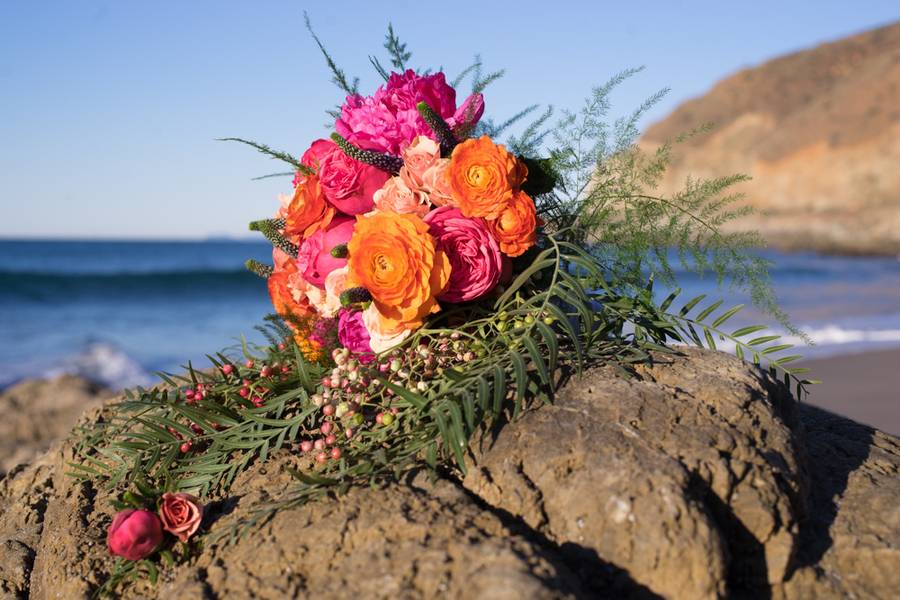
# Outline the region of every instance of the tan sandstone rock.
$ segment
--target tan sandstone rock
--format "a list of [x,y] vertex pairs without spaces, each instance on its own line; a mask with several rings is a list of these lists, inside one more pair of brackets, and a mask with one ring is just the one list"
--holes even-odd
[[[467,476],[461,482],[446,474],[431,483],[423,472],[381,489],[360,488],[281,513],[235,544],[207,543],[201,554],[187,563],[163,572],[156,587],[143,582],[124,589],[128,598],[580,598],[880,598],[900,588],[900,440],[809,406],[798,406],[782,388],[762,372],[725,354],[688,350],[681,356],[657,355],[657,362],[630,379],[601,368],[571,379],[561,389],[554,405],[539,407],[474,445]],[[87,598],[110,567],[103,537],[112,515],[107,492],[65,476],[73,448],[60,442],[28,466],[16,468],[0,481],[0,598]],[[283,450],[264,465],[256,465],[240,476],[229,497],[210,503],[204,526],[214,533],[225,531],[262,502],[279,497],[292,483],[286,468],[302,466],[301,457]]]

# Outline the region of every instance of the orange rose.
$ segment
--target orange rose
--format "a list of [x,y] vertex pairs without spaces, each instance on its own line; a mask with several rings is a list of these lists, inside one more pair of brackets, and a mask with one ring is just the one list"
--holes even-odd
[[495,144],[487,135],[476,139],[469,139],[456,146],[450,158],[450,164],[446,177],[456,203],[465,216],[496,219],[527,177],[527,167],[506,150],[505,146]]
[[299,182],[286,211],[286,217],[285,233],[292,238],[307,238],[317,231],[325,229],[331,222],[335,214],[335,208],[327,202],[320,186],[318,178],[314,175],[310,175]]
[[426,223],[416,215],[376,212],[358,216],[353,235],[348,243],[350,278],[354,286],[365,287],[373,297],[373,302],[383,319],[383,327],[387,330],[414,329],[420,326],[425,316],[439,308],[435,299],[445,288],[449,280],[450,264],[445,254],[437,248]]
[[536,233],[537,221],[535,205],[532,199],[524,192],[518,192],[496,219],[487,221],[488,226],[499,245],[502,252],[512,257],[519,256],[536,243]]

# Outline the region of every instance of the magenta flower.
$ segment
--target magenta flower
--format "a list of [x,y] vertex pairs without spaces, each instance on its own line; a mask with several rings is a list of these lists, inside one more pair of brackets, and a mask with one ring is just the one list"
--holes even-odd
[[424,101],[454,128],[464,125],[473,126],[480,118],[484,108],[481,94],[470,96],[457,111],[455,90],[447,84],[443,73],[422,76],[408,69],[404,74],[392,73],[387,83],[378,89],[373,96],[367,97],[356,95],[347,97],[335,126],[338,133],[361,148],[385,152],[399,156],[402,149],[419,135],[425,135],[434,139],[434,134],[418,113],[416,105]]
[[359,355],[360,362],[370,362],[374,357],[372,349],[370,345],[370,335],[364,324],[362,316],[362,312],[342,309],[339,316],[338,325],[338,334],[340,343],[352,352]]
[[451,265],[451,271],[447,289],[438,299],[450,302],[461,302],[473,300],[481,297],[493,290],[501,278],[503,267],[502,255],[496,241],[487,228],[482,220],[465,217],[457,207],[443,206],[432,211],[425,216],[424,221],[429,224],[429,231],[441,249],[446,253]]
[[348,217],[336,217],[324,231],[319,231],[303,241],[299,249],[297,260],[297,266],[302,277],[309,283],[324,290],[326,277],[333,271],[347,264],[347,258],[335,258],[331,253],[333,247],[348,243],[352,235],[355,223],[355,219]]

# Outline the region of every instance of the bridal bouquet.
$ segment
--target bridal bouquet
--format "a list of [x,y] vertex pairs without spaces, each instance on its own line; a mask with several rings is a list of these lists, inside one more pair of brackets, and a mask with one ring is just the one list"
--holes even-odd
[[[485,87],[499,75],[482,73],[479,60],[451,84],[444,73],[405,68],[410,56],[390,28],[386,45],[395,73],[371,59],[384,82],[370,95],[363,95],[322,49],[345,98],[335,112],[331,135],[308,143],[299,159],[254,142],[239,140],[290,166],[291,187],[273,216],[250,224],[273,243],[272,265],[248,261],[248,268],[265,278],[275,313],[262,328],[270,344],[210,355],[211,369],[161,375],[160,386],[128,392],[124,400],[106,407],[103,418],[83,429],[74,475],[107,483],[117,510],[106,535],[109,552],[118,557],[104,592],[139,574],[155,579],[160,561],[171,564],[198,552],[198,538],[222,541],[245,535],[274,514],[355,485],[391,481],[411,469],[425,467],[466,471],[468,440],[552,398],[560,379],[597,363],[617,365],[626,376],[632,366],[685,341],[712,347],[727,340],[739,355],[767,364],[802,389],[806,384],[775,336],[759,336],[763,326],[725,327],[741,307],[720,310],[721,302],[704,304],[702,297],[679,303],[670,259],[749,288],[761,307],[774,309],[766,283],[766,265],[749,250],[759,241],[751,234],[720,232],[719,225],[743,213],[724,191],[741,177],[689,183],[683,194],[663,199],[652,192],[672,148],[646,156],[635,146],[637,120],[652,103],[607,127],[608,93],[631,72],[595,89],[581,111],[564,113],[554,126],[549,109],[515,135],[500,137],[536,109],[532,107],[499,124],[485,117]],[[228,527],[211,527],[216,518],[210,503],[226,498],[238,473],[276,453],[290,454],[296,486]],[[456,89],[469,76],[473,92],[460,102]],[[660,301],[653,280],[661,280],[669,293]]]

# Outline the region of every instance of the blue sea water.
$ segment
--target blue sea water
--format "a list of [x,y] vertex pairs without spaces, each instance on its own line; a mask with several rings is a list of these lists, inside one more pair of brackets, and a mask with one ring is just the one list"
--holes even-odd
[[[189,360],[198,365],[206,365],[205,354],[236,346],[241,335],[261,343],[263,337],[253,329],[271,310],[264,281],[245,271],[242,264],[248,257],[270,263],[270,247],[264,242],[220,241],[188,242],[65,241],[0,241],[0,389],[22,378],[74,372],[117,386],[149,383],[155,370],[176,370]],[[817,344],[799,352],[811,357],[900,346],[900,261],[895,257],[861,258],[765,252],[775,263],[773,276],[782,305]],[[682,273],[679,278],[685,297],[704,293],[732,304],[748,301],[744,294],[718,290],[714,281]],[[769,321],[766,317],[750,310],[734,318],[735,325]]]

